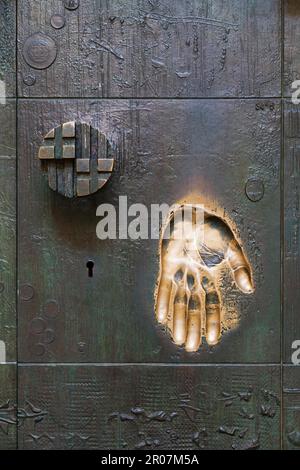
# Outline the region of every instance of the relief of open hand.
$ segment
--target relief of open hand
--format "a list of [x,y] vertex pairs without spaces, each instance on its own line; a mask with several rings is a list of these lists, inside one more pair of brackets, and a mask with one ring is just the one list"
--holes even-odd
[[176,345],[185,345],[185,349],[190,352],[197,351],[200,345],[204,334],[209,345],[217,344],[221,335],[221,308],[220,295],[217,283],[216,271],[221,264],[226,263],[231,270],[236,285],[244,294],[251,294],[254,290],[250,267],[241,247],[227,223],[219,217],[202,210],[202,216],[200,224],[196,205],[182,205],[170,210],[168,221],[162,233],[160,244],[160,269],[156,299],[156,317],[158,322],[167,326]]

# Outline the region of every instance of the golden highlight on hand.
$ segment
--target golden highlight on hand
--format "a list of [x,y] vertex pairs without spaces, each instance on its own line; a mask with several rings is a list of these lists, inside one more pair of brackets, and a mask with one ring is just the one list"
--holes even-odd
[[175,344],[184,346],[186,351],[193,352],[198,351],[204,335],[208,344],[212,346],[219,342],[221,335],[221,304],[216,272],[219,267],[226,263],[230,269],[234,280],[238,288],[245,294],[251,294],[254,290],[250,267],[241,247],[227,223],[222,219],[206,211],[203,212],[202,222],[199,231],[199,222],[195,222],[194,211],[196,207],[190,206],[190,216],[178,217],[178,213],[183,213],[186,206],[182,205],[171,211],[166,225],[162,233],[160,243],[160,269],[155,308],[157,321],[167,327]]

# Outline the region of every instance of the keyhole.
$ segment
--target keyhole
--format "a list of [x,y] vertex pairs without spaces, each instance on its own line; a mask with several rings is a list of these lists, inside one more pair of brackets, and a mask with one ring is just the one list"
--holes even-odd
[[93,277],[94,262],[91,260],[89,260],[86,265],[86,266],[88,270],[88,277]]

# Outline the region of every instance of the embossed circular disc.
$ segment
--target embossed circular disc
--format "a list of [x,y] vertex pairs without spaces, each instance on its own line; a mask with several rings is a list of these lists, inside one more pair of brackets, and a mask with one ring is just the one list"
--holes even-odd
[[66,9],[71,10],[76,10],[79,6],[80,3],[79,0],[64,0],[64,5]]
[[30,324],[30,331],[34,334],[39,334],[43,332],[46,328],[46,323],[42,318],[38,317],[37,317],[33,319]]
[[44,333],[44,343],[46,344],[50,344],[54,342],[55,338],[55,334],[53,329],[49,328],[47,328]]
[[26,40],[24,44],[23,51],[23,55],[24,59],[29,66],[36,69],[45,69],[49,67],[54,61],[56,59],[57,51],[56,43],[52,38],[41,33],[35,33]]
[[29,284],[23,284],[20,288],[19,294],[21,299],[25,301],[28,301],[32,299],[34,295],[34,288]]
[[264,185],[262,181],[258,179],[249,179],[246,184],[245,191],[247,196],[249,200],[253,202],[257,202],[261,200],[263,198],[264,194]]
[[110,177],[113,170],[114,160],[113,149],[106,136],[88,124],[84,123],[67,122],[52,130],[45,136],[42,146],[40,147],[38,156],[40,160],[46,164],[48,175],[48,183],[51,189],[68,198],[86,196],[94,193],[103,187]]
[[58,303],[54,300],[51,300],[46,303],[44,307],[44,311],[45,315],[49,318],[55,318],[58,316],[59,312],[59,307]]
[[25,85],[29,86],[33,86],[35,84],[36,80],[36,79],[35,75],[31,74],[30,74],[23,76],[23,81]]
[[51,18],[50,23],[51,21],[51,26],[56,29],[60,29],[64,27],[65,23],[65,17],[59,14],[54,14]]
[[45,345],[41,343],[39,343],[31,345],[31,348],[30,348],[33,354],[37,356],[41,356],[45,354],[46,350]]

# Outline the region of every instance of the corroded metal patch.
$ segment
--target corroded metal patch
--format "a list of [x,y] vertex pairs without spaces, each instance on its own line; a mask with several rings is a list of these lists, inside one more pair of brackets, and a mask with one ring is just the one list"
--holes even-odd
[[26,40],[24,44],[23,51],[23,56],[27,64],[31,67],[37,69],[46,69],[55,61],[57,53],[57,47],[55,41],[50,37],[41,33],[35,33]]
[[38,156],[41,161],[45,161],[47,165],[48,181],[50,188],[69,198],[80,196],[85,196],[94,193],[104,186],[110,177],[113,170],[114,160],[112,147],[106,137],[88,124],[71,121],[63,124],[47,133],[43,143],[39,150]]

